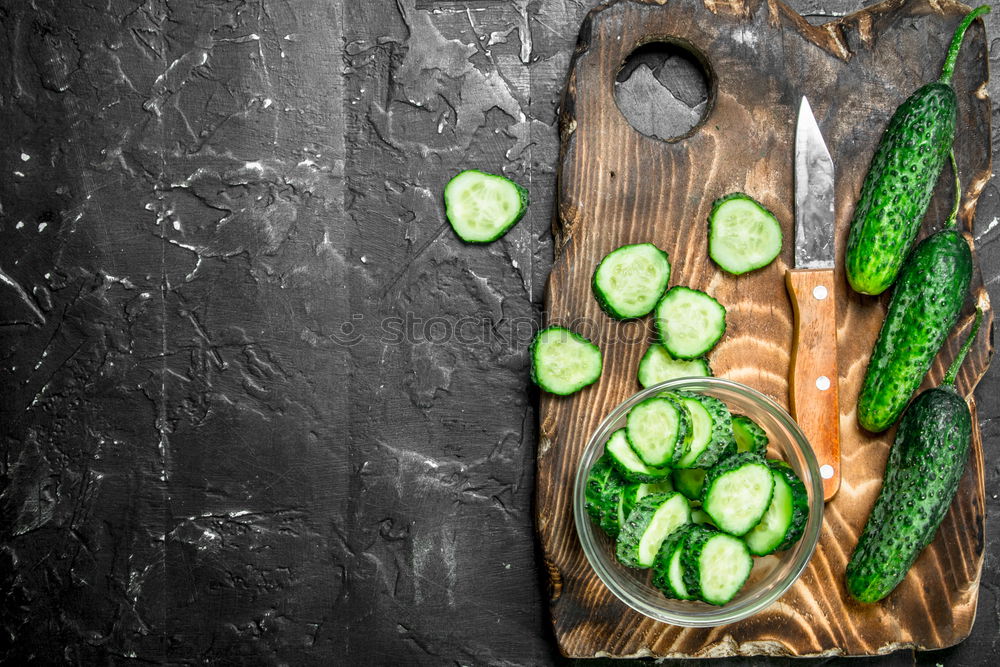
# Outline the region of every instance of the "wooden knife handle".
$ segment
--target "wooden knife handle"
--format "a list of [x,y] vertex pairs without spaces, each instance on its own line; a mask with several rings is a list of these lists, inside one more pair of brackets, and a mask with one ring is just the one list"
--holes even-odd
[[834,273],[832,269],[787,270],[786,282],[795,316],[794,337],[789,375],[789,400],[791,412],[812,446],[819,462],[825,500],[832,499],[841,485],[840,461],[837,329]]

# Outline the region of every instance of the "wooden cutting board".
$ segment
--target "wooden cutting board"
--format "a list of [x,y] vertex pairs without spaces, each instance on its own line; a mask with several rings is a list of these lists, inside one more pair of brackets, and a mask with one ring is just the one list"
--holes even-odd
[[[892,432],[873,437],[856,424],[855,402],[871,348],[884,314],[887,298],[860,297],[849,290],[840,270],[850,215],[873,150],[894,108],[920,85],[937,78],[949,39],[966,7],[951,1],[893,0],[815,28],[779,1],[619,0],[596,8],[583,23],[562,106],[558,221],[554,224],[556,259],[546,293],[548,323],[573,324],[603,348],[606,368],[600,382],[569,398],[541,396],[536,518],[550,578],[551,614],[560,649],[568,656],[854,655],[884,653],[906,647],[933,649],[955,644],[967,636],[974,621],[984,542],[983,456],[979,431],[974,432],[972,454],[956,499],[933,542],[898,589],[881,604],[866,606],[848,600],[843,581],[844,567],[879,489]],[[826,510],[822,538],[809,567],[789,593],[762,614],[732,625],[713,629],[687,629],[655,622],[626,607],[603,586],[585,559],[574,528],[571,506],[572,479],[581,453],[592,431],[611,409],[638,389],[634,374],[651,328],[648,320],[619,324],[602,314],[590,291],[591,272],[605,254],[621,244],[651,241],[669,253],[673,266],[672,282],[706,290],[728,307],[728,331],[710,357],[717,375],[748,384],[787,405],[787,378],[793,319],[782,276],[792,260],[792,159],[796,111],[802,94],[808,96],[836,164],[840,380],[843,486]],[[615,105],[613,84],[617,71],[634,47],[654,40],[672,40],[699,54],[709,74],[708,114],[690,135],[672,143],[646,137],[632,128]],[[737,279],[721,272],[707,258],[705,221],[713,198],[737,190],[748,192],[776,213],[787,239],[780,258],[765,269]],[[986,90],[988,63],[984,29],[979,21],[968,32],[954,78],[960,106],[956,149],[964,193],[959,225],[970,231],[977,198],[990,177],[990,106]],[[968,397],[990,362],[992,317],[978,267],[963,317],[932,369],[928,384],[937,383],[969,327],[975,301],[987,306],[987,322],[961,372],[958,388]],[[953,190],[946,169],[923,228],[930,232],[948,216]]]

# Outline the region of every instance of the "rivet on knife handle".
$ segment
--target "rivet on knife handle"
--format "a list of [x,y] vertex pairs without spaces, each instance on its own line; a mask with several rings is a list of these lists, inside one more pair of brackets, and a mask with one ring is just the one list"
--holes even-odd
[[839,408],[837,339],[834,273],[832,269],[793,269],[786,272],[786,282],[795,316],[794,336],[789,377],[789,400],[791,412],[815,451],[820,467],[825,500],[831,499],[839,489],[841,477],[840,473]]

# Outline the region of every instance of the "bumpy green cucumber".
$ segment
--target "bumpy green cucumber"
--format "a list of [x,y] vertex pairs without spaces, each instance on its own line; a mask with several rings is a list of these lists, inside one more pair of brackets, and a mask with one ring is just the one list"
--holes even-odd
[[675,530],[662,545],[653,566],[653,585],[669,598],[684,600],[696,599],[688,591],[684,582],[682,557],[688,538],[694,533],[711,532],[707,529],[693,524],[687,524]]
[[744,542],[736,537],[715,531],[702,529],[689,535],[681,556],[681,564],[686,592],[710,604],[717,605],[724,605],[733,599],[748,579],[753,566],[753,560]]
[[888,457],[883,486],[857,544],[845,573],[847,589],[854,598],[870,604],[887,596],[902,580],[922,550],[931,542],[953,499],[967,462],[971,438],[971,415],[966,402],[953,387],[956,374],[978,331],[982,316],[980,311],[970,334],[940,386],[923,392],[906,408]]
[[971,252],[963,235],[954,228],[958,205],[958,198],[947,228],[928,237],[918,244],[904,264],[893,292],[886,317],[874,347],[859,396],[857,414],[859,423],[869,431],[878,432],[886,430],[896,421],[919,386],[958,318],[970,284],[973,270]]
[[651,567],[664,540],[677,528],[690,522],[690,506],[687,500],[678,492],[666,494],[651,494],[639,500],[622,527],[616,546],[616,555],[619,561],[628,566],[638,568],[647,568]]
[[859,293],[879,295],[893,283],[916,235],[954,140],[957,115],[957,98],[951,82],[955,61],[966,30],[973,20],[990,10],[988,6],[982,6],[967,14],[956,29],[939,79],[918,89],[894,113],[874,154],[853,215],[846,250],[845,266],[848,282]]
[[733,414],[732,419],[732,426],[737,452],[751,451],[765,454],[769,441],[766,431],[749,417],[741,414]]
[[605,453],[590,468],[585,488],[585,508],[587,512],[594,520],[599,522],[603,508],[603,491],[611,476],[617,473],[609,458]]
[[690,425],[683,453],[672,465],[676,468],[706,468],[716,464],[732,441],[731,415],[725,404],[716,398],[695,392],[683,391],[671,392],[686,410],[690,419]]
[[656,482],[642,483],[629,483],[623,488],[622,493],[623,502],[622,507],[622,512],[626,518],[634,508],[638,501],[648,495],[655,493],[669,493],[674,491],[672,482],[669,477]]
[[591,468],[585,489],[585,509],[603,531],[613,538],[617,537],[620,529],[622,495],[625,485],[624,481],[613,464],[609,456],[605,454],[596,461]]

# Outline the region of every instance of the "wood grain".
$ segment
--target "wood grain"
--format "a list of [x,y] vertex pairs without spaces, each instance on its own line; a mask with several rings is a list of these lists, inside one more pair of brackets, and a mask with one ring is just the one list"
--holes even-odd
[[[838,348],[837,344],[835,278],[833,269],[789,270],[786,274],[786,283],[794,314],[794,332],[789,374],[789,407],[791,413],[812,445],[820,466],[829,466],[832,470],[831,476],[823,478],[824,498],[829,501],[838,492],[841,482],[840,461]],[[821,290],[822,299],[817,294],[816,289]],[[827,381],[820,386],[821,378]]]
[[[621,0],[600,6],[585,19],[570,70],[562,108],[558,219],[553,226],[558,252],[545,296],[549,322],[574,323],[605,352],[605,373],[598,383],[567,399],[545,395],[540,400],[540,439],[536,496],[537,525],[551,579],[551,614],[560,649],[568,656],[854,655],[884,653],[905,647],[940,648],[959,642],[969,633],[975,614],[984,538],[983,457],[979,431],[974,432],[972,454],[956,498],[934,541],[894,593],[880,604],[867,606],[849,601],[843,583],[844,567],[877,494],[892,432],[871,436],[857,425],[854,405],[871,348],[884,315],[887,297],[875,299],[850,292],[841,270],[848,220],[874,147],[894,108],[919,85],[936,78],[952,31],[968,8],[950,1],[892,0],[816,28],[778,1]],[[689,629],[657,623],[627,608],[600,583],[584,556],[573,527],[571,503],[572,478],[587,438],[606,413],[636,390],[635,369],[645,347],[648,322],[616,323],[602,314],[589,291],[589,275],[602,256],[621,244],[651,241],[670,253],[674,282],[706,290],[728,307],[728,331],[710,358],[717,375],[748,384],[787,405],[789,356],[793,337],[792,311],[782,278],[792,263],[791,243],[771,266],[741,277],[727,276],[708,261],[704,221],[714,198],[739,189],[755,197],[778,216],[786,238],[792,238],[792,157],[796,108],[802,95],[808,95],[837,167],[837,328],[841,398],[842,486],[827,508],[820,544],[804,575],[780,601],[755,617],[721,628]],[[708,110],[701,124],[685,137],[669,143],[638,134],[625,120],[612,98],[614,74],[635,46],[667,38],[690,49],[704,62],[710,81]],[[953,81],[959,97],[959,128],[955,146],[964,189],[960,225],[970,230],[977,198],[990,176],[990,110],[986,90],[988,66],[984,29],[978,21],[967,35]],[[938,383],[969,325],[975,301],[987,306],[987,322],[960,375],[958,387],[968,397],[990,362],[992,316],[978,267],[963,317],[929,374],[926,384]],[[927,234],[946,219],[953,196],[947,179],[941,179],[923,229]]]

